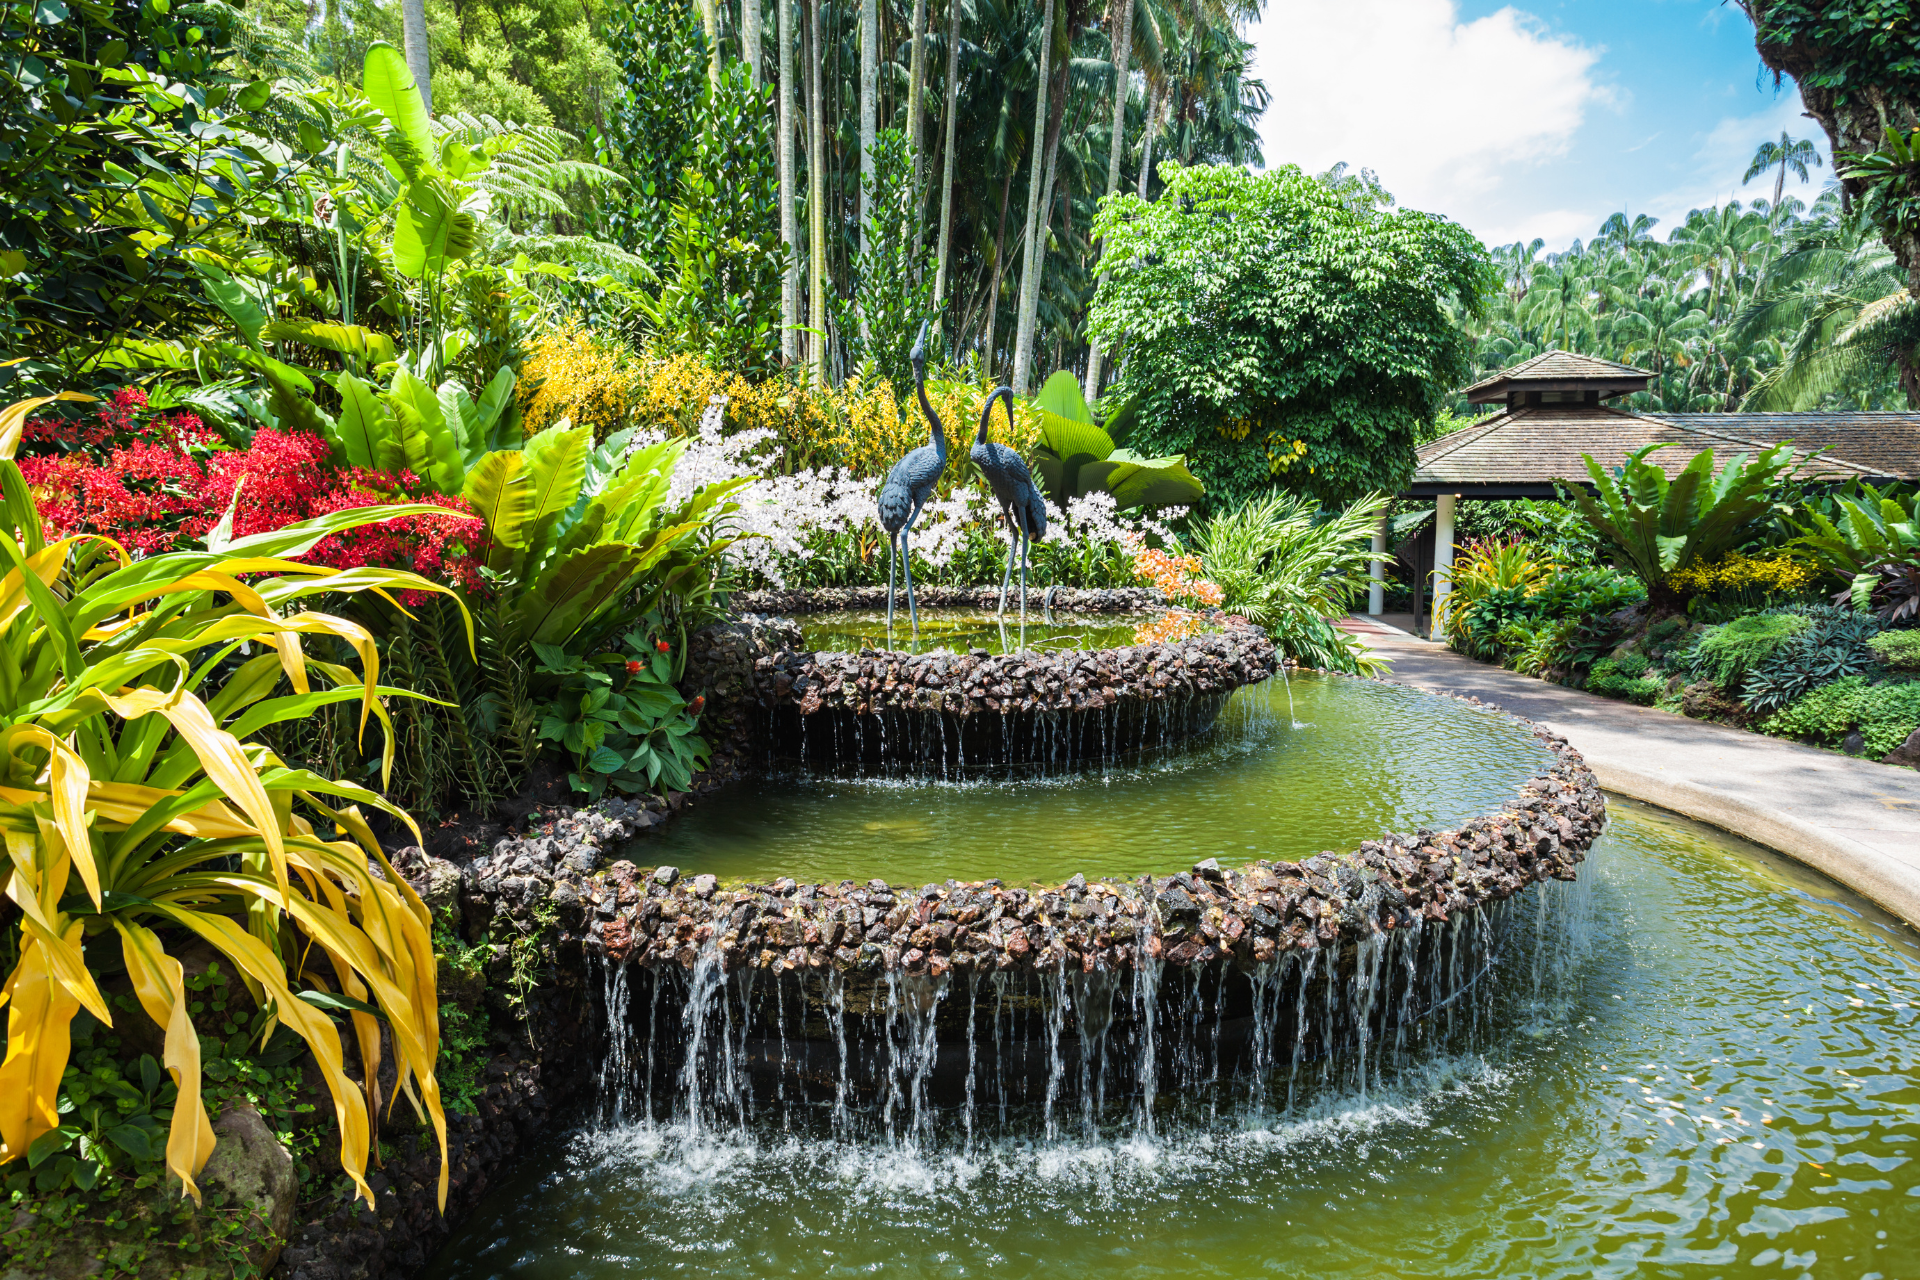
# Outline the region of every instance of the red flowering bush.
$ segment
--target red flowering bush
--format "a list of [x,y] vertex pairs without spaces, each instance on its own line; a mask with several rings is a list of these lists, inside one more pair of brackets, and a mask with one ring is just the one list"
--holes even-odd
[[466,550],[479,542],[483,526],[464,502],[436,494],[409,472],[394,474],[333,466],[326,442],[309,433],[260,429],[247,450],[219,449],[219,438],[190,413],[135,421],[147,398],[135,388],[116,394],[91,420],[61,423],[38,420],[28,423],[23,438],[61,451],[21,459],[20,468],[51,535],[96,534],[111,538],[137,557],[197,547],[232,508],[232,537],[244,537],[347,508],[402,502],[425,502],[443,506],[459,518],[410,517],[364,526],[325,538],[303,559],[336,568],[372,566],[410,568],[426,576],[464,587],[477,585],[477,566]]
[[32,418],[24,426],[20,450],[23,456],[82,453],[95,458],[105,458],[112,450],[150,442],[176,443],[179,450],[204,458],[220,436],[206,429],[200,418],[191,412],[152,413],[148,408],[149,400],[145,390],[126,386],[114,393],[90,415],[79,419],[48,415]]

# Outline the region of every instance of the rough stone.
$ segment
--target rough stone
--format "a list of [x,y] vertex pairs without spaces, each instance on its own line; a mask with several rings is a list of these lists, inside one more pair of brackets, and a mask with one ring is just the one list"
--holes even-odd
[[1920,728],[1917,728],[1899,745],[1881,759],[1884,763],[1920,769]]

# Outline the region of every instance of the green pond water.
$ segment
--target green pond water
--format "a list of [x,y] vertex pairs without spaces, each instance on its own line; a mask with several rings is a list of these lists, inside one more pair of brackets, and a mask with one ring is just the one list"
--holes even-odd
[[1056,612],[1046,621],[1037,595],[1030,596],[1027,625],[1021,629],[1015,595],[1005,618],[997,618],[992,610],[945,608],[920,610],[918,638],[909,625],[903,593],[899,600],[891,633],[887,628],[885,610],[807,614],[799,618],[808,650],[852,652],[867,648],[913,653],[961,653],[977,649],[996,654],[1021,650],[1079,650],[1130,646],[1147,615],[1072,615]]
[[[1573,899],[1534,937],[1563,961],[1472,1038],[1375,1076],[1369,1088],[1304,1089],[1292,1109],[1163,1099],[1157,1127],[1122,1122],[1049,1140],[1014,1127],[914,1143],[832,1137],[771,1109],[744,1126],[590,1123],[537,1141],[427,1270],[431,1280],[658,1277],[1677,1277],[1685,1280],[1756,1276],[1900,1280],[1920,1275],[1920,938],[1830,882],[1729,835],[1617,798]],[[1453,818],[1477,796],[1404,734],[1377,735],[1344,759],[1361,780],[1331,782],[1259,763],[1258,755],[1308,751],[1315,735],[1286,723],[1246,736],[1267,746],[1088,785],[1078,825],[1094,828],[1097,795],[1128,797],[1105,822],[1114,871],[1181,862],[1194,853],[1295,849],[1291,835],[1195,795],[1254,797],[1258,785],[1223,782],[1247,770],[1354,811],[1315,819],[1304,797],[1272,796],[1276,824],[1317,824],[1332,848],[1378,813],[1405,827],[1413,810]],[[927,881],[957,872],[952,857],[1025,862],[1074,825],[1015,783],[992,805],[960,790],[971,818],[907,850],[881,839],[837,852],[831,847],[903,803],[940,806],[945,792],[858,789],[833,832],[776,826],[766,795],[740,799],[770,824],[764,839],[831,872]],[[1481,797],[1508,790],[1529,744],[1509,726],[1425,700],[1419,706],[1466,743],[1455,773],[1489,772]],[[1415,717],[1403,692],[1345,681],[1303,687],[1298,716],[1332,739],[1337,707]],[[964,838],[994,812],[1040,831]],[[1529,966],[1520,958],[1490,977],[1525,993]],[[1530,922],[1532,890],[1509,906]]]
[[657,837],[646,837],[625,852],[636,861],[736,880],[770,881],[781,876],[822,883],[878,877],[897,883],[1000,877],[1010,883],[1176,871],[1210,855],[1241,862],[1347,849],[1387,831],[1442,826],[1498,809],[1551,758],[1532,735],[1496,713],[1395,686],[1323,676],[1295,675],[1289,687],[1276,680],[1236,693],[1207,737],[1099,771],[1011,782],[786,776],[744,783],[694,805]]

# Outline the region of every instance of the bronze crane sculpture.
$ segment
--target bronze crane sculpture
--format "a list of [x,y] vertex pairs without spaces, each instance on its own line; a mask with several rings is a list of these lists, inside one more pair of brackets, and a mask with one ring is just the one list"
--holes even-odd
[[891,469],[878,495],[879,520],[889,539],[889,583],[887,601],[887,627],[891,630],[894,614],[894,562],[897,554],[904,577],[912,627],[917,636],[917,613],[911,577],[909,535],[945,468],[948,449],[943,425],[927,399],[925,388],[925,346],[929,323],[924,320],[911,354],[919,402],[931,426],[931,443],[911,451]]
[[988,440],[992,403],[1003,396],[1011,434],[1013,423],[1013,390],[1003,385],[992,392],[983,407],[980,425],[969,455],[987,481],[1010,532],[1011,543],[996,616],[1004,615],[1014,559],[1018,555],[1021,571],[1021,622],[1025,624],[1029,549],[1032,538],[1045,536],[1047,525],[1046,506],[1025,462],[1014,449]]

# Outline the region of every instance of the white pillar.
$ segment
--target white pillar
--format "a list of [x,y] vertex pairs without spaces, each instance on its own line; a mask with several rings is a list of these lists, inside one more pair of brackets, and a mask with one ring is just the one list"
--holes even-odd
[[1454,555],[1454,531],[1456,495],[1442,494],[1436,498],[1436,533],[1433,582],[1433,608],[1435,616],[1439,615],[1444,600],[1451,588],[1451,571]]
[[1371,580],[1368,597],[1368,614],[1374,616],[1384,613],[1384,557],[1386,546],[1387,517],[1383,514],[1373,532],[1371,546],[1372,558],[1369,568]]

